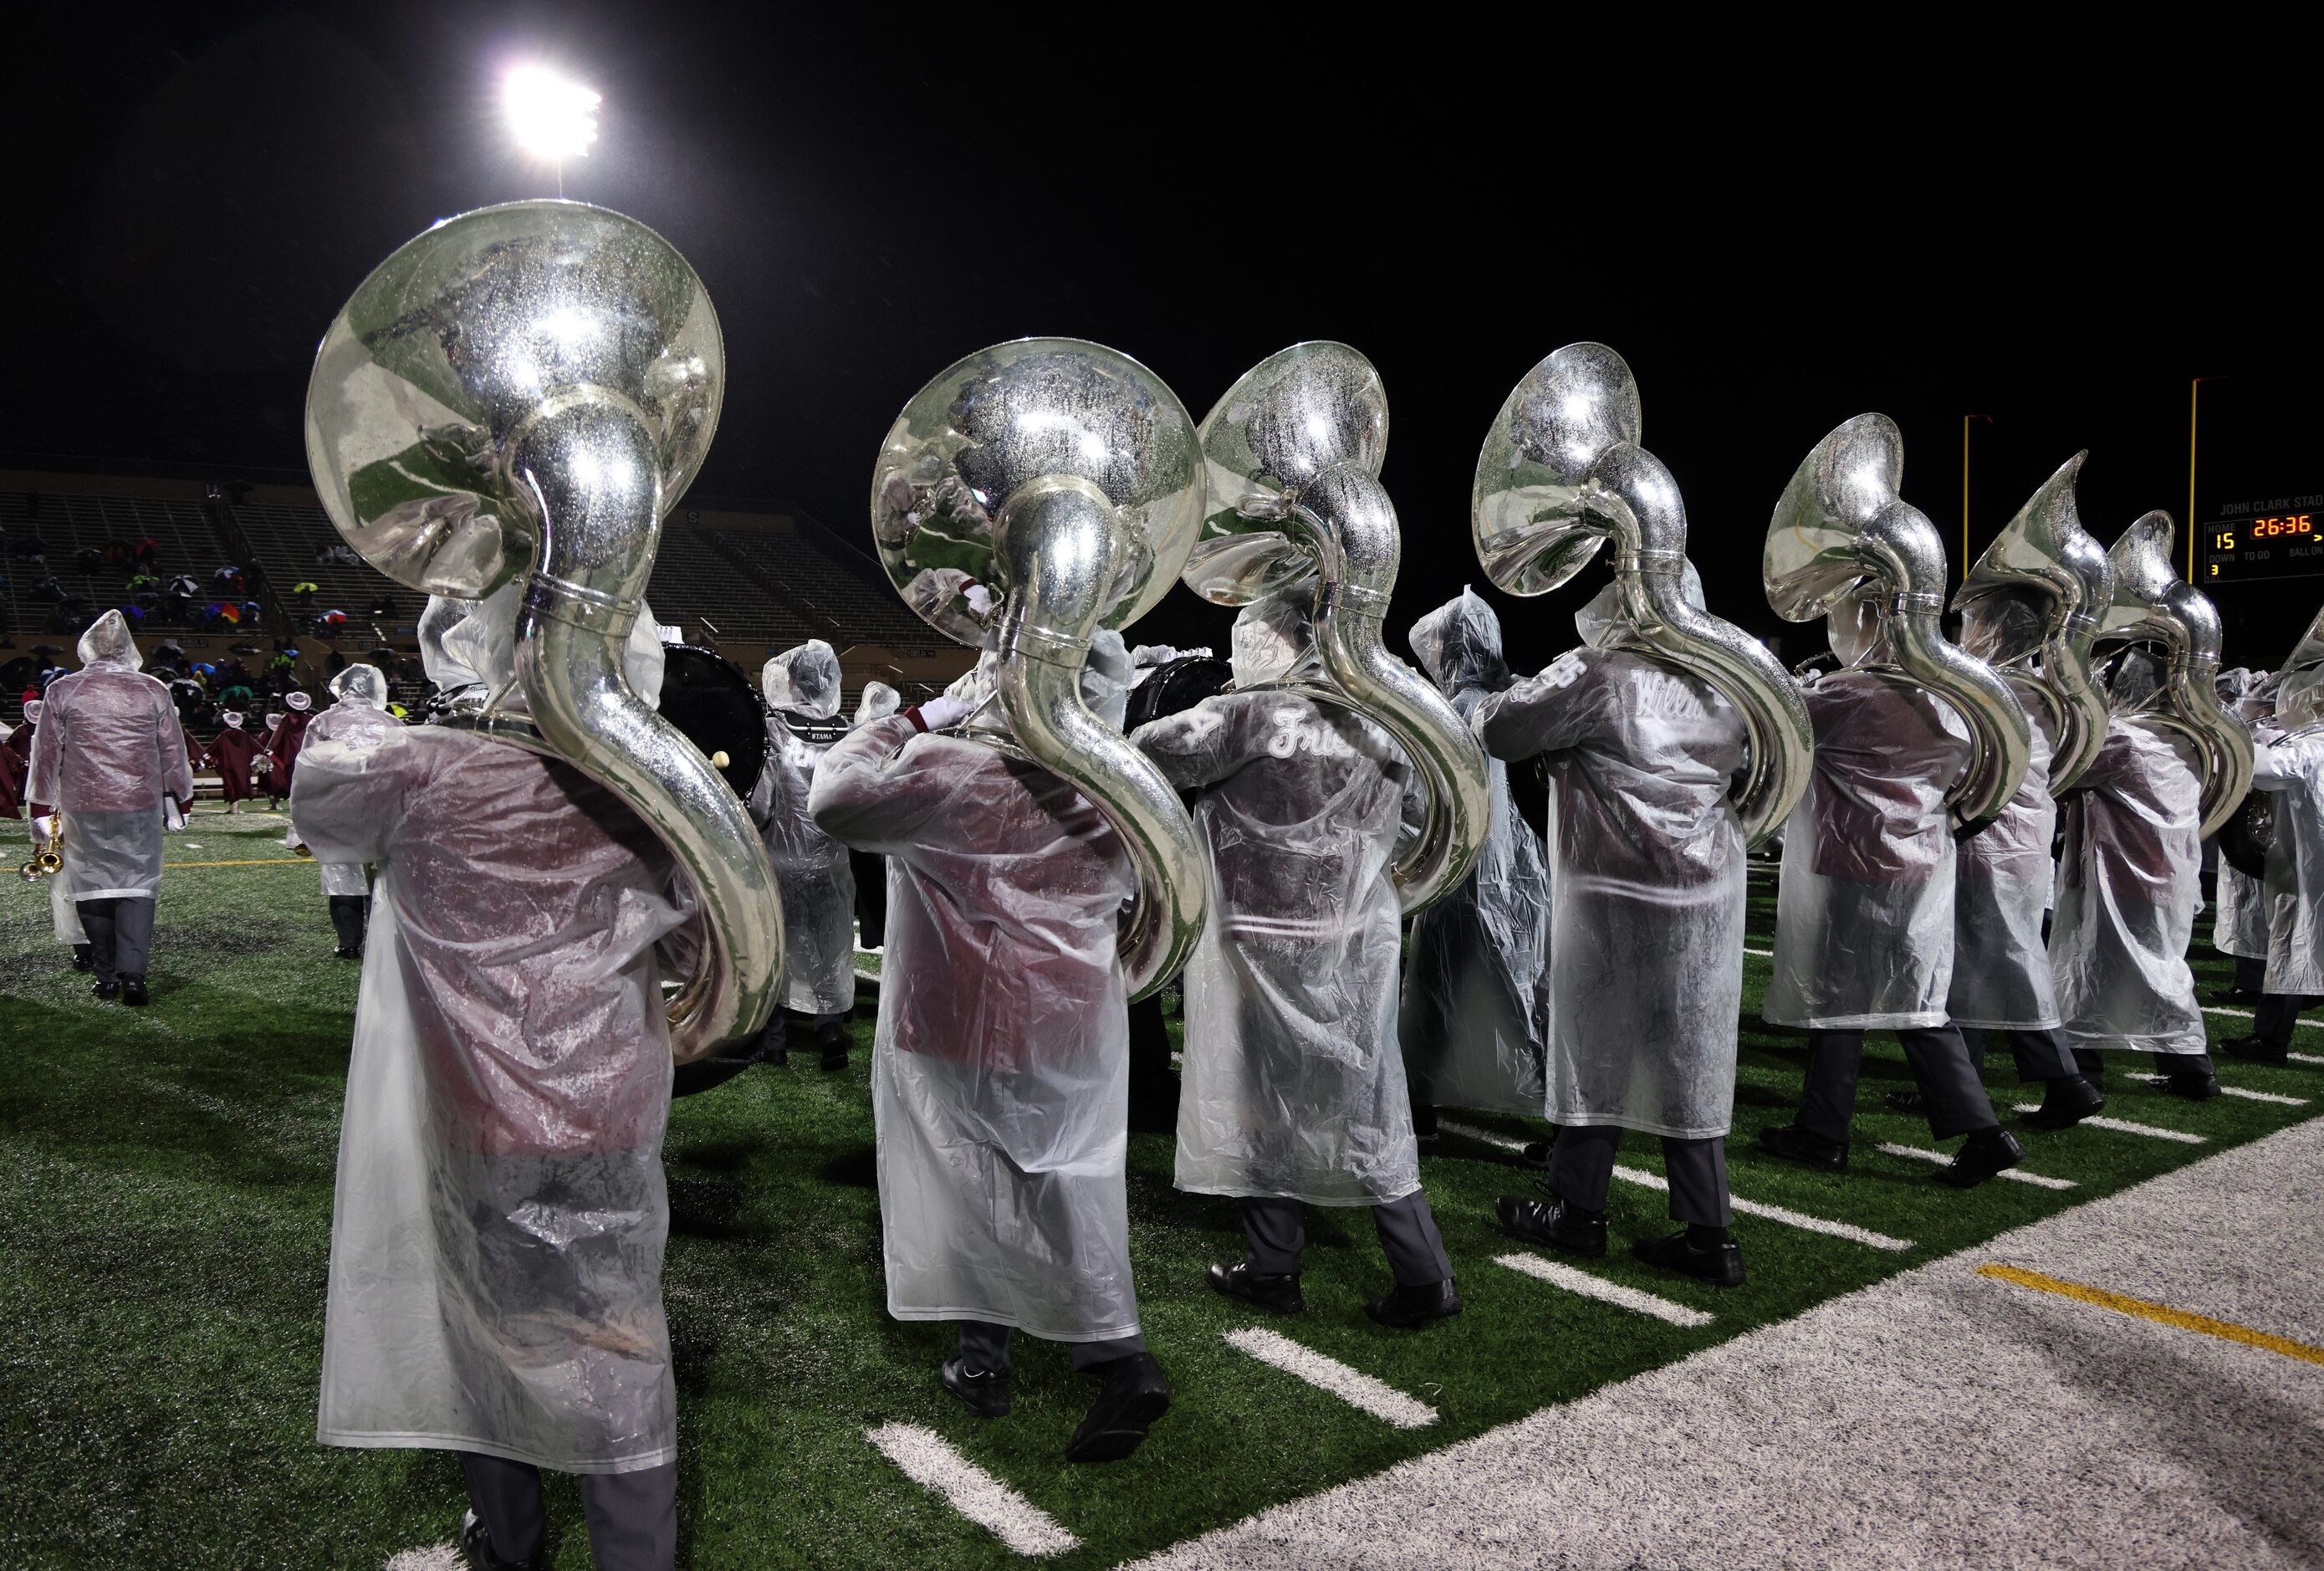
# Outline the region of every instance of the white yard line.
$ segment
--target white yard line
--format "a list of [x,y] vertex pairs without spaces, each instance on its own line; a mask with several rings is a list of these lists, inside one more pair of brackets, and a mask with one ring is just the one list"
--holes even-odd
[[944,1496],[958,1512],[996,1535],[1013,1552],[1027,1556],[1051,1556],[1078,1548],[1078,1538],[1022,1495],[973,1463],[933,1431],[918,1425],[891,1423],[864,1431],[868,1439],[913,1481]]
[[2289,1061],[2310,1065],[2324,1065],[2324,1056],[2292,1051],[2286,1054]]
[[[2226,1006],[2202,1006],[2203,1012],[2247,1019],[2255,1018],[2252,1011]],[[2294,1025],[2324,1030],[2324,1021],[2315,1021],[2295,1016]]]
[[[1729,1203],[1734,1211],[1887,1251],[1900,1252],[1914,1247],[1912,1241],[1733,1196],[1730,1191]],[[1523,1151],[1524,1141],[1474,1126],[1439,1118],[1439,1130],[1512,1151]],[[1666,1192],[1667,1180],[1644,1169],[1618,1165],[1612,1171],[1616,1179]]]
[[[2303,1106],[2309,1104],[2306,1098],[2258,1091],[2222,1085],[2219,1094],[2241,1099],[2286,1106]],[[2140,1075],[2132,1077],[2159,1088],[2167,1083],[2163,1077]]]
[[1434,1409],[1343,1363],[1319,1353],[1277,1333],[1259,1327],[1248,1327],[1224,1332],[1224,1340],[1240,1352],[1304,1381],[1398,1428],[1410,1429],[1432,1425],[1439,1416]]
[[385,1562],[383,1571],[467,1571],[468,1562],[456,1545],[447,1543],[401,1550]]
[[[2030,1173],[2019,1169],[2005,1169],[1997,1176],[2010,1180],[2058,1190],[2070,1189],[2078,1187],[2077,1181]],[[1941,1165],[1949,1164],[1953,1159],[1942,1151],[1883,1141],[1876,1148],[1885,1153],[1923,1160]]]
[[[1779,1222],[1798,1228],[1840,1238],[1888,1252],[1902,1252],[1914,1247],[1912,1241],[1762,1203],[1734,1197],[1730,1191],[1729,1205],[1735,1212]],[[1661,1191],[1668,1191],[1668,1180],[1647,1170],[1617,1165],[1612,1175],[1622,1181]]]
[[1747,947],[1742,951],[1746,956],[1772,958],[1774,951],[1753,948]]
[[1711,1324],[1715,1317],[1652,1294],[1614,1283],[1577,1269],[1530,1253],[1513,1253],[1496,1257],[1496,1263],[1562,1289],[1685,1327],[1697,1327]]
[[[2128,1121],[2099,1116],[2089,1116],[2081,1119],[2075,1127],[2089,1127],[2190,1144],[2207,1143],[2207,1136]],[[2039,1111],[2038,1104],[2015,1104],[2013,1110],[2022,1114]]]

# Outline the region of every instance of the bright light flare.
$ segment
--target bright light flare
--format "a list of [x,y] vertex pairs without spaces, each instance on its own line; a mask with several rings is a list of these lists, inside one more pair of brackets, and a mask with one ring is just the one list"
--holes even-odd
[[602,100],[598,93],[540,67],[528,65],[512,69],[504,79],[505,106],[512,130],[521,149],[554,161],[586,156],[589,145],[596,139],[596,110]]

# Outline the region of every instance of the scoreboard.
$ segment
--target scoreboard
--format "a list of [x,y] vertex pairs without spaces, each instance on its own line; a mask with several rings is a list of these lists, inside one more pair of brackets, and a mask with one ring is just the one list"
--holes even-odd
[[2208,508],[2198,535],[2204,559],[2197,583],[2242,583],[2324,575],[2324,494],[2308,494],[2218,504]]

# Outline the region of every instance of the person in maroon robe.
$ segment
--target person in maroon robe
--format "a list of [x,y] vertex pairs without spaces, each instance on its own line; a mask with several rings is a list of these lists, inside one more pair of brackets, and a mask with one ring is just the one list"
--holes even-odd
[[14,819],[21,816],[21,793],[27,772],[27,755],[20,755],[14,749],[15,737],[29,734],[32,728],[28,723],[19,725],[5,742],[0,742],[0,816]]
[[287,799],[291,791],[297,758],[303,743],[307,726],[311,718],[311,698],[302,691],[291,691],[284,698],[286,711],[267,746],[273,763],[269,783],[270,793]]
[[204,752],[207,762],[219,773],[223,797],[229,813],[240,813],[242,802],[254,797],[254,764],[261,751],[259,739],[242,728],[243,714],[229,710],[221,716],[225,726]]

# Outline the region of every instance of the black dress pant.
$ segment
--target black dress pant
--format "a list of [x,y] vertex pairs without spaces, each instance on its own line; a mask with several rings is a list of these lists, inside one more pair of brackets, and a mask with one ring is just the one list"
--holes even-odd
[[[1669,1215],[1676,1221],[1705,1226],[1728,1227],[1731,1220],[1724,1138],[1685,1139],[1660,1137],[1669,1187]],[[1548,1184],[1551,1190],[1569,1205],[1595,1213],[1605,1210],[1617,1153],[1624,1131],[1617,1126],[1563,1125],[1553,1146]]]
[[370,901],[367,895],[333,895],[328,897],[329,912],[339,948],[346,950],[361,950],[364,941]]
[[[971,1372],[1005,1372],[1010,1368],[1013,1327],[1000,1324],[966,1320],[958,1323],[959,1354],[964,1365]],[[1148,1351],[1142,1336],[1135,1334],[1117,1339],[1068,1343],[1072,1367],[1079,1372]]]
[[147,974],[153,931],[155,901],[150,898],[106,898],[80,900],[74,903],[88,940],[97,982],[108,986],[123,980],[143,981]]
[[2288,1046],[2300,1012],[2318,1003],[2316,999],[2297,994],[2269,993],[2264,995],[2255,1010],[2254,1034],[2257,1040],[2273,1046]]
[[[1450,1261],[1424,1192],[1416,1190],[1408,1196],[1370,1208],[1382,1246],[1398,1286],[1426,1286],[1452,1277]],[[1300,1271],[1305,1240],[1299,1202],[1286,1197],[1245,1197],[1240,1201],[1251,1270],[1259,1275],[1296,1275]]]
[[[2208,1053],[2188,1054],[2142,1053],[2135,1055],[2158,1074],[2196,1073],[2209,1074],[2214,1072],[2214,1065]],[[2072,1056],[2082,1076],[2096,1085],[2104,1074],[2104,1063],[2098,1052],[2091,1049],[2074,1048]]]
[[[1932,1136],[1938,1140],[1997,1127],[1999,1122],[1959,1030],[1949,1024],[1941,1027],[1901,1030],[1895,1032],[1925,1104]],[[1858,1079],[1864,1032],[1860,1030],[1811,1030],[1806,1085],[1795,1123],[1816,1140],[1840,1145],[1848,1143]]]
[[2266,961],[2264,956],[2257,957],[2232,956],[2234,966],[2232,986],[2237,992],[2255,994],[2264,993]]
[[[579,1474],[580,1490],[594,1562],[598,1571],[669,1571],[675,1565],[677,1470],[674,1463],[626,1473]],[[539,1469],[530,1465],[478,1454],[458,1453],[472,1508],[489,1531],[495,1557],[519,1563],[530,1559],[540,1549],[545,1523]]]
[[[2021,1083],[2077,1078],[2081,1074],[2060,1029],[2035,1030],[2008,1027],[2003,1030]],[[1972,1065],[1978,1064],[1988,1049],[1987,1032],[1981,1028],[1960,1027]]]

